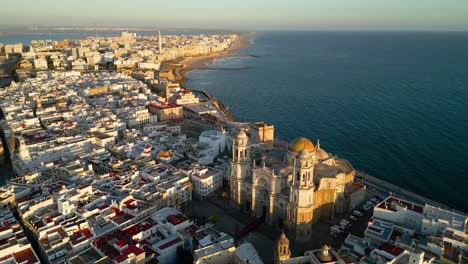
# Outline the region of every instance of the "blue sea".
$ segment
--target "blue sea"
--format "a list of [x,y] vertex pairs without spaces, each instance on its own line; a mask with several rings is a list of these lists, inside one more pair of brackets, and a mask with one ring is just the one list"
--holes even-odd
[[322,148],[341,157],[348,159],[355,168],[464,211],[468,212],[468,201],[465,196],[468,189],[468,33],[400,32],[259,32],[252,39],[252,46],[238,53],[254,54],[259,57],[246,57],[224,58],[213,61],[211,67],[247,67],[239,71],[213,70],[195,70],[188,73],[187,87],[205,90],[225,103],[233,115],[240,121],[266,121],[274,124],[276,136],[288,141],[298,137],[306,137],[314,141],[320,139]]
[[[233,115],[240,121],[266,121],[274,124],[277,137],[289,141],[297,137],[307,137],[314,141],[318,139],[325,150],[349,160],[355,168],[459,209],[468,213],[468,201],[465,194],[468,189],[468,33],[453,32],[257,32],[250,47],[238,52],[257,56],[216,59],[211,63],[213,67],[245,68],[241,70],[195,70],[187,73],[187,87],[205,90],[225,103]],[[8,32],[0,38],[3,43],[28,42],[32,39],[75,39],[96,35],[91,31],[21,31],[21,35]],[[99,35],[118,35],[120,32],[98,32]],[[194,32],[169,32],[173,34],[188,34]],[[156,34],[153,32],[136,32],[140,34]]]

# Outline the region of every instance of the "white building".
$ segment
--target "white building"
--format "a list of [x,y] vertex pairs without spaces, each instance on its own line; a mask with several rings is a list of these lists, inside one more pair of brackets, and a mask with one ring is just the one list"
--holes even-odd
[[144,108],[135,111],[128,116],[127,124],[129,128],[133,127],[146,124],[150,122],[150,117],[153,122],[155,118],[157,121],[157,116],[155,117],[150,115],[150,114],[146,108]]
[[451,228],[463,232],[467,223],[467,216],[460,214],[456,212],[443,209],[429,205],[425,205],[423,212],[424,216],[422,222],[421,229],[421,233],[429,235],[434,234],[442,234],[446,228],[450,227]]
[[420,230],[421,228],[423,216],[423,206],[390,196],[375,207],[374,210],[373,216],[380,219],[405,226],[411,228],[415,230]]
[[199,141],[203,143],[205,143],[209,145],[211,149],[211,154],[215,157],[226,149],[226,135],[225,131],[211,130],[207,131],[203,131],[199,137]]
[[214,192],[222,186],[222,175],[221,171],[214,169],[205,167],[203,168],[196,168],[192,171],[191,175],[191,179],[193,184],[195,193],[202,199],[206,198],[208,196]]
[[212,164],[214,160],[214,156],[212,152],[211,148],[207,143],[199,142],[193,150],[186,155],[191,159],[195,161],[199,164],[204,165]]
[[72,62],[72,66],[73,70],[86,70],[88,69],[88,65],[87,62],[82,59],[78,59],[78,60]]
[[39,59],[34,59],[34,65],[35,69],[39,70],[43,70],[48,69],[48,64],[46,59],[42,58],[37,58]]
[[429,205],[421,205],[414,203],[405,200],[390,196],[375,207],[374,210],[373,217],[401,225],[407,228],[412,229],[425,235],[441,235],[446,228],[451,228],[463,232],[468,222],[467,216],[459,213],[439,208]]
[[193,104],[198,104],[200,100],[199,99],[198,97],[193,94],[190,90],[184,89],[185,90],[181,90],[178,94],[178,96],[176,100],[176,104],[180,105]]
[[156,63],[152,62],[139,62],[138,64],[138,68],[141,69],[142,69],[159,70],[160,66],[160,62]]
[[253,245],[249,242],[246,242],[235,249],[233,256],[232,263],[237,264],[246,264],[244,263],[253,264],[262,264],[263,262],[257,252]]

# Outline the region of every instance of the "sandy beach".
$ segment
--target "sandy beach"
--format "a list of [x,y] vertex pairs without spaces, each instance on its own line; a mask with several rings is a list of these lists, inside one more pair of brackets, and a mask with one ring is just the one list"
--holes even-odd
[[184,67],[184,72],[193,69],[202,69],[207,67],[207,62],[217,58],[228,57],[236,57],[249,56],[245,54],[238,54],[234,53],[235,51],[247,48],[251,45],[250,38],[254,33],[241,33],[231,45],[225,51],[208,55],[199,56],[195,57],[191,57],[184,59],[180,62]]

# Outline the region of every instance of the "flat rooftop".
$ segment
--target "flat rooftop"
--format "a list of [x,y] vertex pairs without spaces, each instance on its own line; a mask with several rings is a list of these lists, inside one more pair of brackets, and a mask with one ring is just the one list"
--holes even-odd
[[424,207],[421,205],[416,204],[411,202],[391,196],[389,196],[389,197],[376,206],[378,207],[378,208],[391,211],[395,211],[396,213],[396,206],[399,206],[418,213],[422,214],[423,212]]
[[371,237],[376,238],[382,241],[388,241],[390,238],[392,234],[393,230],[393,224],[387,223],[373,218],[373,222],[368,224],[368,226],[366,230],[365,231],[365,235]]
[[159,104],[157,105],[153,104],[149,106],[151,107],[161,109],[167,109],[180,107],[182,106],[172,103],[166,103],[164,104]]

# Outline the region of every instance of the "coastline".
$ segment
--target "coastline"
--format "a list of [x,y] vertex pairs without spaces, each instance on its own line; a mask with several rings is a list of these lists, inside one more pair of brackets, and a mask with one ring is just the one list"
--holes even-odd
[[250,41],[250,37],[256,33],[242,33],[237,35],[238,36],[228,48],[224,51],[211,54],[193,57],[188,57],[183,59],[180,63],[186,68],[201,68],[206,67],[206,63],[211,60],[218,58],[229,57],[237,57],[250,56],[246,54],[235,54],[236,51],[241,50],[247,48],[252,44]]
[[[417,191],[408,189],[406,186],[401,186],[397,183],[393,183],[357,170],[356,171],[356,180],[364,184],[369,188],[379,192],[383,195],[392,195],[413,201],[422,205],[429,204],[447,210],[451,210],[463,214],[465,213],[463,209],[443,202],[434,198],[430,198]],[[240,57],[253,56],[248,54],[237,54],[236,51],[248,48],[252,44],[249,39],[254,33],[244,33],[237,38],[226,51],[201,56],[184,58],[179,62],[183,67],[179,69],[176,69],[179,78],[179,81],[182,86],[186,80],[185,73],[191,70],[197,69],[200,70],[238,70],[236,69],[217,67],[212,67],[208,66],[208,62],[218,58],[229,57]],[[215,98],[211,98],[210,94],[205,91],[211,99],[215,101],[219,110],[221,110],[228,120],[232,122],[236,122],[234,117],[224,105],[224,104]]]
[[[224,68],[209,67],[207,63],[217,58],[232,57],[246,57],[251,55],[245,54],[239,54],[235,53],[236,51],[248,48],[252,44],[250,41],[250,37],[254,35],[254,32],[250,32],[248,33],[240,33],[230,46],[224,51],[210,54],[192,57],[187,57],[182,59],[178,64],[182,65],[182,68],[176,69],[177,80],[181,83],[182,87],[186,80],[185,73],[192,70],[196,69],[217,70],[228,70]],[[231,70],[237,70],[235,69],[228,69]]]

